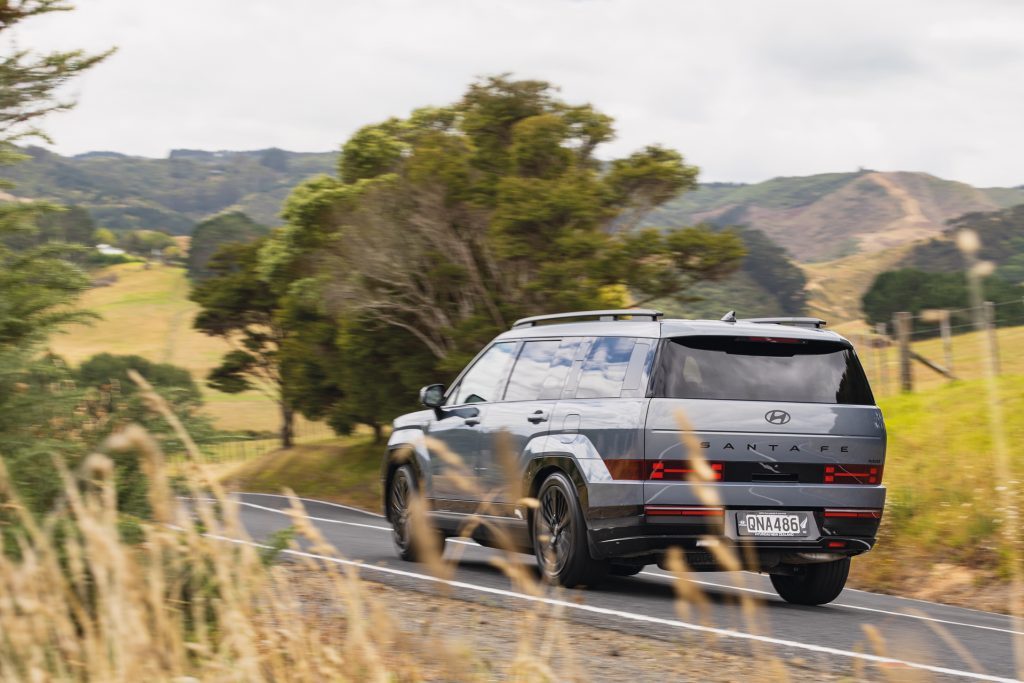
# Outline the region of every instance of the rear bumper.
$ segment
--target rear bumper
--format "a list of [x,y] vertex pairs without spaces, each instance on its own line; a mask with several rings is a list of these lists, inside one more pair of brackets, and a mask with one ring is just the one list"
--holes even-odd
[[817,528],[811,537],[798,539],[788,538],[739,537],[735,527],[735,513],[747,508],[726,508],[721,516],[713,517],[689,517],[648,515],[639,507],[634,515],[610,519],[591,519],[589,527],[590,550],[594,558],[655,561],[670,548],[676,547],[688,554],[707,554],[711,545],[737,549],[741,562],[752,550],[766,567],[776,564],[786,556],[795,553],[827,553],[846,556],[856,555],[870,550],[874,545],[880,521],[876,518],[825,518],[824,509],[794,508],[786,510],[810,512]]

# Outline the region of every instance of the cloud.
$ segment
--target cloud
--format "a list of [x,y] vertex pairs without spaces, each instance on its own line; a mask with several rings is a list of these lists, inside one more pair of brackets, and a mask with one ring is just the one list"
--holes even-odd
[[247,149],[273,146],[301,150],[333,150],[358,127],[426,105],[455,101],[474,77],[503,72],[552,81],[570,102],[590,102],[616,118],[618,137],[602,153],[619,156],[653,141],[671,145],[702,167],[704,179],[740,181],[868,167],[895,170],[920,170],[981,185],[1023,184],[1024,137],[1018,133],[1024,110],[1023,4],[993,0],[830,3],[808,0],[689,0],[379,0],[369,3],[316,0],[180,1],[90,0],[73,12],[27,22],[18,42],[41,49],[120,46],[118,54],[71,86],[80,96],[80,107],[47,123],[59,151],[71,154],[99,148],[160,157],[172,148]]

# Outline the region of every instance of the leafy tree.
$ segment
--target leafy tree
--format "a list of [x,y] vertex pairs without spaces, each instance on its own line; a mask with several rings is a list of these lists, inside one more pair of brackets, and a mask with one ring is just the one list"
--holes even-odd
[[997,269],[996,274],[1009,282],[1020,285],[1024,285],[1024,233],[1013,237],[1007,241],[1007,245],[1009,254],[1003,259]]
[[[74,106],[73,100],[59,98],[58,93],[71,79],[105,59],[112,51],[91,55],[79,50],[39,54],[23,49],[15,49],[0,56],[0,161],[9,161],[20,156],[12,147],[15,142],[34,137],[46,137],[36,125],[39,119],[51,113],[69,109]],[[6,38],[12,28],[29,18],[57,11],[68,11],[73,7],[63,0],[11,0],[0,4],[0,36]]]
[[778,301],[778,313],[790,315],[802,315],[805,311],[807,296],[805,289],[806,278],[802,270],[792,262],[785,250],[774,242],[762,231],[750,228],[736,228],[747,250],[742,269],[758,284]]
[[127,251],[137,254],[148,256],[155,250],[161,251],[176,244],[173,237],[163,232],[152,230],[135,230],[122,235],[118,245]]
[[77,380],[85,386],[99,386],[109,383],[116,383],[122,387],[120,391],[121,395],[134,395],[138,388],[128,375],[128,370],[133,369],[153,385],[175,393],[174,404],[190,409],[199,406],[202,400],[200,391],[188,370],[184,368],[165,363],[156,363],[137,355],[116,355],[108,353],[102,353],[91,357],[80,365],[77,372]]
[[[82,320],[86,315],[69,309],[71,302],[86,285],[85,276],[62,257],[68,253],[63,247],[46,244],[16,253],[4,244],[8,238],[16,239],[38,231],[37,220],[50,207],[36,203],[7,203],[0,206],[0,363],[13,364],[12,355],[25,359],[33,347],[61,324]],[[92,67],[111,53],[88,55],[79,50],[38,54],[22,49],[13,49],[0,56],[0,163],[10,163],[22,159],[13,144],[27,138],[45,136],[35,123],[46,114],[71,108],[74,101],[57,98],[57,92],[75,76]],[[0,38],[6,38],[10,30],[26,19],[52,12],[69,10],[71,6],[59,0],[20,0],[0,4]]]
[[515,81],[501,75],[472,84],[461,101],[447,107],[422,109],[357,131],[343,147],[337,177],[318,176],[295,188],[284,209],[288,226],[271,237],[261,252],[263,278],[278,292],[280,311],[305,311],[305,316],[286,315],[289,334],[282,344],[282,373],[294,379],[295,405],[309,416],[326,417],[340,430],[356,421],[379,425],[406,406],[414,385],[433,370],[452,371],[462,366],[481,344],[521,315],[559,310],[636,305],[661,297],[681,297],[696,282],[723,278],[737,269],[745,251],[735,232],[715,233],[703,227],[640,231],[634,226],[649,209],[696,185],[697,170],[673,150],[651,145],[629,156],[603,163],[594,156],[596,149],[614,136],[611,118],[586,105],[570,105],[556,98],[552,87],[543,81]]
[[234,243],[246,243],[251,242],[267,234],[268,228],[257,223],[241,212],[230,212],[216,216],[198,224],[192,233],[187,262],[188,275],[194,280],[201,280],[211,276],[212,272],[209,263],[214,254],[224,245]]
[[54,242],[92,246],[92,237],[95,230],[95,225],[88,211],[81,207],[69,206],[42,211],[36,218],[32,229],[16,231],[9,235],[3,240],[7,246],[15,250],[22,250]]
[[92,236],[92,242],[99,244],[116,245],[118,241],[117,235],[110,229],[101,227],[95,230]]
[[[890,323],[895,312],[906,311],[918,316],[925,309],[945,309],[954,311],[951,320],[953,325],[970,325],[973,321],[972,311],[966,310],[970,305],[966,278],[963,273],[943,273],[927,272],[914,269],[902,269],[883,273],[877,276],[862,300],[863,308],[870,324]],[[998,277],[988,277],[983,283],[984,296],[989,301],[1014,303],[996,308],[996,325],[1019,325],[1024,318],[1024,304],[1020,288]],[[914,319],[914,332],[923,336],[939,334],[935,324]]]
[[[0,412],[0,448],[9,472],[20,494],[34,511],[49,511],[64,489],[52,462],[55,453],[73,466],[85,454],[101,447],[107,437],[130,423],[141,424],[166,451],[181,451],[183,446],[162,418],[153,415],[143,402],[136,386],[126,375],[129,368],[138,370],[171,405],[193,437],[201,442],[214,433],[208,418],[200,414],[201,395],[187,370],[166,364],[154,363],[140,357],[100,354],[85,361],[77,370],[68,366],[61,358],[51,355],[29,360],[13,377],[0,376],[0,392],[7,392],[7,409]],[[144,517],[148,512],[144,481],[136,453],[110,453],[117,467],[119,510]]]
[[190,297],[202,307],[194,322],[195,328],[209,335],[225,339],[233,348],[223,358],[220,365],[208,375],[208,386],[228,393],[238,393],[250,390],[258,390],[274,400],[279,406],[281,417],[280,437],[282,446],[291,447],[293,439],[294,409],[280,369],[280,349],[289,333],[281,324],[277,315],[278,297],[268,283],[260,277],[259,263],[260,241],[246,244],[227,244],[214,254],[207,266],[210,276],[194,284]]
[[[919,245],[910,251],[900,265],[930,271],[954,272],[965,269],[965,262],[955,242],[955,236],[962,229],[970,229],[977,233],[981,245],[978,257],[1002,267],[1024,253],[1024,205],[1017,205],[1000,211],[968,213],[951,221],[942,236]],[[1015,278],[1011,267],[1011,275],[1007,279]]]
[[548,83],[494,77],[472,85],[462,101],[446,108],[419,110],[406,120],[393,119],[357,132],[343,148],[338,180],[319,178],[297,189],[285,207],[285,216],[299,233],[337,234],[329,249],[334,259],[327,288],[341,309],[372,314],[388,325],[413,335],[437,358],[458,366],[485,339],[520,314],[605,305],[606,287],[623,284],[638,302],[680,294],[695,280],[720,278],[735,269],[745,253],[735,233],[715,234],[702,228],[636,233],[629,228],[638,216],[671,196],[694,187],[697,172],[676,152],[652,145],[603,169],[592,153],[613,135],[611,119],[587,105],[571,106],[556,99]]

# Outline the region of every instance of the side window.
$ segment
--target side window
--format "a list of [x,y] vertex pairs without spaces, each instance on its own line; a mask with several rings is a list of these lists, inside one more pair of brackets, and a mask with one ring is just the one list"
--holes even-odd
[[556,399],[561,398],[564,385],[572,367],[581,339],[566,339],[562,341],[551,363],[548,373],[542,386],[539,397],[541,399]]
[[620,396],[637,339],[621,337],[603,337],[595,340],[591,347],[583,364],[582,371],[576,393],[576,398],[616,398]]
[[513,369],[505,396],[506,401],[515,401],[559,398],[567,375],[571,367],[577,340],[539,340],[525,342]]
[[501,342],[494,345],[479,358],[463,377],[458,387],[454,392],[447,403],[451,405],[488,402],[499,400],[502,386],[513,359],[517,342]]

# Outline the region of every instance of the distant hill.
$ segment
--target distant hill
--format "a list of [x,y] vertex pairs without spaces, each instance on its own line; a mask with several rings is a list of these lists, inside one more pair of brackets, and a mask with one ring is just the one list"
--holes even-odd
[[777,178],[756,184],[715,183],[702,185],[699,190],[683,195],[652,212],[645,221],[648,225],[675,226],[706,222],[718,225],[740,224],[761,230],[799,262],[827,261],[858,253],[878,251],[941,235],[948,220],[970,212],[992,211],[1024,203],[1024,188],[977,188],[963,183],[945,180],[924,173],[863,171],[850,173],[836,173],[802,177]]
[[[644,226],[673,227],[704,222],[719,227],[742,225],[750,254],[741,271],[723,282],[698,285],[690,294],[701,298],[674,311],[689,316],[715,316],[734,307],[744,315],[811,312],[838,322],[860,319],[860,297],[877,274],[913,259],[935,260],[936,248],[950,258],[946,222],[965,214],[996,211],[1024,203],[1024,188],[978,188],[923,173],[862,171],[798,177],[782,177],[755,184],[707,183],[649,213]],[[197,223],[224,211],[242,211],[262,226],[278,226],[281,204],[295,184],[315,174],[335,172],[337,153],[295,153],[273,148],[254,151],[173,150],[165,159],[140,158],[102,150],[67,158],[39,148],[28,148],[31,161],[0,169],[0,177],[13,181],[16,186],[0,199],[46,198],[87,208],[97,224],[119,230],[149,228],[187,236]],[[926,240],[937,240],[928,257],[908,253]]]
[[748,252],[739,270],[721,281],[700,283],[688,290],[685,295],[693,300],[683,304],[658,301],[658,307],[671,316],[718,319],[729,310],[736,310],[738,315],[749,317],[763,317],[775,315],[804,315],[807,305],[806,278],[800,267],[789,258],[785,251],[759,230],[738,227],[737,230]]
[[962,271],[967,265],[955,242],[957,232],[962,229],[973,229],[980,239],[978,258],[992,262],[996,267],[996,274],[1013,284],[1024,284],[1024,204],[999,211],[967,214],[952,221],[940,236],[914,246],[900,262],[900,266],[935,272]]
[[53,200],[86,208],[98,224],[115,230],[154,229],[176,234],[187,234],[198,221],[226,210],[242,211],[261,224],[270,225],[280,224],[279,214],[282,202],[296,184],[313,175],[334,172],[338,153],[296,153],[273,148],[255,151],[227,151],[173,150],[168,158],[159,159],[128,156],[112,152],[92,152],[72,157],[66,157],[35,147],[24,150],[32,158],[22,163],[0,168],[0,177],[15,184],[8,192],[16,196]]

